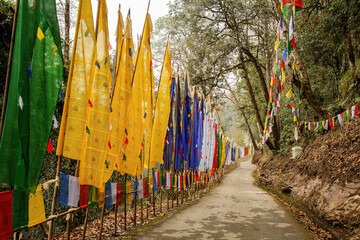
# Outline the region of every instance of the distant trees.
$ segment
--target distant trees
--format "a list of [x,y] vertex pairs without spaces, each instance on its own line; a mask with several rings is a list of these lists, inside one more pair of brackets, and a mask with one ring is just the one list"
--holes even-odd
[[[263,127],[264,117],[269,97],[269,83],[274,53],[273,46],[276,36],[277,23],[282,15],[280,11],[280,2],[276,1],[262,0],[253,1],[235,0],[224,1],[218,0],[205,1],[183,0],[174,0],[170,6],[169,15],[157,21],[160,36],[170,34],[173,44],[173,58],[176,65],[188,70],[194,84],[199,85],[205,95],[213,93],[215,89],[226,89],[242,96],[236,102],[237,112],[245,106],[251,106],[252,110],[247,112],[249,125]],[[293,78],[292,83],[298,89],[296,99],[301,102],[297,105],[301,113],[300,117],[309,118],[326,118],[335,112],[331,107],[350,104],[359,99],[359,53],[359,25],[354,23],[359,22],[360,3],[355,0],[346,0],[324,1],[316,0],[304,3],[306,8],[296,14],[296,27],[295,32],[298,49],[292,52],[299,63],[299,74]],[[284,118],[280,119],[275,115],[272,137],[267,143],[268,147],[273,150],[280,150],[280,140],[283,134],[281,130],[292,131],[291,128],[283,128]],[[234,91],[234,84],[227,84],[228,79],[234,79],[234,75],[242,92]],[[345,97],[345,101],[341,101],[341,96]],[[285,104],[281,108],[288,108]],[[288,118],[293,118],[289,113]]]

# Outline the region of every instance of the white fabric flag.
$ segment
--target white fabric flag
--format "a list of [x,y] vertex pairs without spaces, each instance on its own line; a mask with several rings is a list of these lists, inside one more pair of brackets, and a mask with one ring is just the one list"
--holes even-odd
[[77,207],[78,205],[79,200],[80,196],[80,187],[78,179],[78,177],[73,176],[69,175],[69,191],[68,202],[68,206]]

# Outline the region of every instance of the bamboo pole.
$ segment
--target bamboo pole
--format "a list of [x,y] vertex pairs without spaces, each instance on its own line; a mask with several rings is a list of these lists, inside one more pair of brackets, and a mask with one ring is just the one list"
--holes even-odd
[[143,220],[143,198],[140,199],[141,209],[141,223],[142,225],[144,221]]
[[[136,190],[133,192],[135,192],[134,195],[135,196],[134,199],[134,218],[133,222],[135,227],[136,227],[136,222],[137,214],[136,209],[137,211],[137,197]],[[135,181],[137,181],[137,175],[135,178]]]
[[84,227],[82,235],[82,239],[85,240],[86,236],[86,232],[88,219],[89,208],[87,206],[86,210],[84,223]]
[[125,188],[123,192],[124,192],[124,231],[128,230],[127,229],[127,211],[126,206],[127,208],[126,204],[127,206],[127,188],[126,183],[127,175],[125,172],[124,176],[125,182]]
[[[156,215],[156,211],[155,206],[156,208],[155,195],[155,190],[153,187],[153,217],[157,216]],[[154,176],[155,176],[154,172],[155,174],[154,168],[152,169],[153,175]],[[153,177],[153,185],[154,187],[154,182],[156,178]]]
[[[115,208],[115,214],[114,219],[115,217],[114,221],[115,221],[114,231],[113,235],[116,236],[120,235],[117,232],[118,218],[117,220],[118,210],[117,200],[116,198]],[[116,170],[116,184],[118,184],[119,176],[118,172]],[[117,193],[116,197],[117,199],[118,198],[118,194]]]
[[17,0],[15,9],[12,27],[11,39],[10,46],[9,56],[8,60],[6,76],[4,94],[3,103],[0,121],[0,136],[2,135],[2,131],[4,122],[5,112],[6,108],[8,91],[10,78],[10,74],[13,56],[14,41],[16,28],[17,17],[19,5],[19,0]]
[[[51,210],[51,215],[52,217],[55,213],[56,204],[56,200],[58,195],[58,191],[59,185],[58,183],[55,183],[54,188],[52,203]],[[57,166],[56,171],[56,179],[59,179],[60,173],[61,163],[62,159],[61,156],[58,156]],[[54,222],[52,219],[49,226],[49,230],[48,239],[51,240],[53,236],[53,228]]]
[[71,227],[71,223],[72,213],[68,213],[67,218],[66,234],[66,239],[69,240],[70,240]]
[[170,190],[166,189],[167,201],[167,211],[169,211],[169,206],[170,208],[169,203],[169,191]]
[[104,200],[102,206],[101,221],[100,227],[99,240],[103,239],[102,238],[103,224],[104,217],[105,205],[106,194],[104,192]]
[[160,187],[160,213],[162,213],[162,187]]

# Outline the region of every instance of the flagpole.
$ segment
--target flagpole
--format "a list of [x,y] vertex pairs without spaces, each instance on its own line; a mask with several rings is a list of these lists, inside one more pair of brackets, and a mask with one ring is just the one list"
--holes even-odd
[[16,0],[16,4],[13,21],[12,28],[11,38],[9,55],[7,67],[6,77],[4,93],[2,110],[1,114],[0,123],[0,140],[1,138],[4,121],[5,113],[6,108],[8,91],[10,78],[10,74],[13,56],[14,41],[16,28],[17,17],[19,5],[19,0]]
[[[120,234],[117,234],[117,228],[118,220],[117,222],[118,218],[117,220],[118,210],[117,199],[118,197],[116,193],[117,198],[116,196],[115,211],[115,221],[114,234],[112,235],[117,236]],[[116,172],[116,178],[115,176],[116,180],[116,184],[118,184],[119,174],[117,170]]]
[[102,206],[101,218],[100,229],[99,236],[99,240],[103,239],[102,238],[103,224],[104,218],[105,204],[106,198],[106,194],[104,191],[104,198]]
[[124,231],[128,230],[127,229],[127,212],[126,208],[127,200],[127,187],[126,183],[127,179],[127,175],[125,172],[124,176],[125,182],[125,188],[123,192],[124,196]]
[[[51,216],[55,214],[56,202],[57,197],[58,193],[59,184],[57,181],[54,186],[53,199],[52,198],[51,214],[50,214]],[[56,179],[59,180],[60,172],[62,158],[63,157],[59,156],[58,157],[56,172]],[[54,222],[53,218],[50,222],[49,229],[48,240],[51,240],[53,235],[53,226]]]

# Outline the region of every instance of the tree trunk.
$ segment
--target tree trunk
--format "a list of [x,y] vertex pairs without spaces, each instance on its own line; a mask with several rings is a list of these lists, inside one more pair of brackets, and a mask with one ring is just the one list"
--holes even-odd
[[[251,102],[253,106],[255,114],[255,116],[259,125],[261,129],[264,129],[264,127],[257,104],[255,97],[255,96],[249,77],[248,69],[246,67],[244,58],[243,53],[240,48],[238,48],[239,60],[242,66],[243,74],[244,79],[249,93],[250,95]],[[266,143],[270,150],[277,150],[277,148],[268,140]],[[240,41],[238,37],[237,39],[238,41],[238,45],[240,45]],[[276,142],[278,141],[276,140],[275,140]]]
[[261,68],[261,66],[259,62],[251,52],[250,50],[242,47],[242,51],[247,55],[249,59],[253,64],[257,72],[259,77],[260,83],[262,89],[265,102],[268,102],[269,100],[269,92],[267,87],[267,83],[263,72]]
[[66,0],[65,3],[65,33],[64,50],[63,57],[64,65],[67,66],[69,65],[70,47],[70,0]]
[[255,138],[253,134],[247,118],[245,114],[243,109],[239,107],[239,110],[243,117],[245,122],[245,124],[248,130],[251,140],[255,150],[258,150],[257,144],[256,143]]

